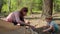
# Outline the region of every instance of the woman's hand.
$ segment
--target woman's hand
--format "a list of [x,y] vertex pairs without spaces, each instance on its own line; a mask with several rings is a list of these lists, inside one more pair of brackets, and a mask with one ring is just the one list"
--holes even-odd
[[19,22],[17,25],[20,26]]
[[26,20],[25,22],[26,24],[30,24],[30,21]]
[[43,30],[43,32],[47,32],[47,30]]

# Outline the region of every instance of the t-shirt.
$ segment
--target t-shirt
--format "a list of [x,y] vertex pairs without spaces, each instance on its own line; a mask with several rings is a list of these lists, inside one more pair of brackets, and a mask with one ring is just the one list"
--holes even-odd
[[48,26],[53,26],[56,32],[57,30],[58,32],[59,26],[58,28],[58,24],[57,24],[53,21],[50,22],[52,23],[47,23]]
[[22,20],[23,22],[24,20],[22,16],[20,16],[19,11],[16,11],[11,13],[7,16],[6,21],[13,22],[11,21],[18,22]]

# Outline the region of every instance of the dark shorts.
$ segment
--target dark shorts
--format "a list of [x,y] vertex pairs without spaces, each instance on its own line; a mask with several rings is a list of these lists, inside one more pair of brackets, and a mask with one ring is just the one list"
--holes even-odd
[[[11,22],[15,25],[17,25],[17,22]],[[20,26],[26,26],[24,24],[20,24]]]
[[13,21],[11,22],[15,25],[17,25],[17,22],[13,22]]

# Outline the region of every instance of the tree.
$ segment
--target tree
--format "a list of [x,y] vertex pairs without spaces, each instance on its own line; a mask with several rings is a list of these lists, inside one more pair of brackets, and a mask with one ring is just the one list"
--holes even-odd
[[8,1],[9,13],[11,10],[11,0]]
[[4,0],[0,0],[0,14],[2,9],[4,2]]
[[43,9],[42,16],[43,16],[47,17],[52,16],[53,4],[53,0],[43,0]]
[[22,0],[17,0],[18,2],[18,8],[22,2]]
[[31,0],[31,3],[30,8],[31,14],[33,14],[32,10],[33,8],[34,0]]
[[60,12],[60,0],[53,0],[54,2],[54,11],[59,12]]

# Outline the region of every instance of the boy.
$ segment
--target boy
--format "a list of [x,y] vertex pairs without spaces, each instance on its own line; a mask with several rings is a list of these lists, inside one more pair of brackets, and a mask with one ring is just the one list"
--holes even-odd
[[54,33],[58,31],[58,26],[53,20],[52,22],[52,17],[48,17],[47,19],[46,17],[47,26],[45,27],[46,29],[42,31],[45,32],[49,32],[53,34],[56,34]]

